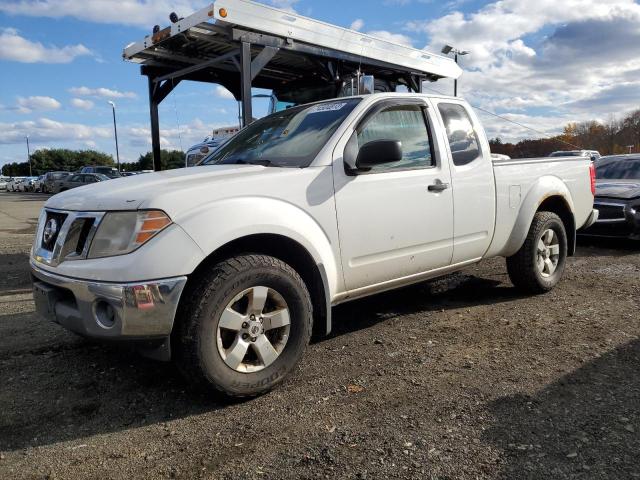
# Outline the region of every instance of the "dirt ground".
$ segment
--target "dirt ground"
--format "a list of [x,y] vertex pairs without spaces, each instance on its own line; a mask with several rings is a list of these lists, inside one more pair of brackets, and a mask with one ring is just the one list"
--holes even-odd
[[125,347],[95,345],[35,316],[30,290],[28,255],[42,196],[0,193],[0,478],[301,479],[311,478],[556,479],[640,479],[640,246],[623,242],[581,241],[577,255],[570,260],[563,282],[551,294],[524,298],[512,289],[502,260],[493,260],[446,278],[348,304],[334,309],[334,331],[330,337],[312,344],[296,373],[276,391],[248,402],[225,402],[190,390],[171,365],[147,360]]

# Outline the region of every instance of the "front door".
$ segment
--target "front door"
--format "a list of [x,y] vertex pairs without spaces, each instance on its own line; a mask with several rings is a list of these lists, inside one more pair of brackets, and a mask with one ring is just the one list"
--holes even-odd
[[[366,113],[353,134],[357,137],[357,148],[375,140],[399,140],[402,144],[403,155],[401,161],[377,166],[368,171],[351,171],[344,165],[344,151],[340,151],[340,143],[334,154],[334,184],[342,262],[346,288],[352,290],[402,278],[450,265],[453,252],[453,202],[449,166],[436,152],[430,129],[430,117],[425,103],[385,100],[384,108],[375,103],[370,113]],[[348,133],[350,146],[355,139]]]

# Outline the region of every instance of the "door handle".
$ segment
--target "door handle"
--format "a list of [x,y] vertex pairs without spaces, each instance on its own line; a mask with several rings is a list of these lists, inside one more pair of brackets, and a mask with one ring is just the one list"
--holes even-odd
[[443,191],[449,188],[450,185],[448,183],[444,183],[440,181],[435,181],[437,182],[433,184],[428,186],[428,191],[438,193]]

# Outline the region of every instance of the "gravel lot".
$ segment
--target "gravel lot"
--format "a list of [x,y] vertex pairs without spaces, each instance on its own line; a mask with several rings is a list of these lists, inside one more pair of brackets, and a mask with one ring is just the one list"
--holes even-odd
[[640,479],[640,246],[622,242],[581,242],[560,286],[545,296],[523,297],[512,289],[502,260],[490,261],[453,276],[335,308],[333,336],[311,344],[298,372],[276,391],[255,400],[231,403],[190,390],[171,365],[143,359],[126,347],[95,345],[35,316],[30,291],[28,253],[43,195],[0,194],[0,478],[217,478],[296,479],[304,478],[565,479]]

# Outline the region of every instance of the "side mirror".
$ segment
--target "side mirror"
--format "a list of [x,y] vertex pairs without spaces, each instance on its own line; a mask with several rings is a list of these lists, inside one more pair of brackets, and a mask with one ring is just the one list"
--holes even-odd
[[395,140],[376,140],[367,143],[360,148],[356,158],[355,165],[356,169],[369,169],[378,165],[393,163],[398,162],[402,160],[402,142]]

